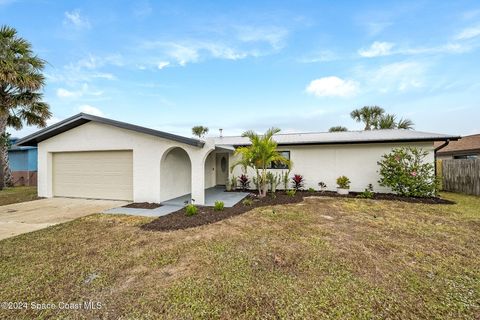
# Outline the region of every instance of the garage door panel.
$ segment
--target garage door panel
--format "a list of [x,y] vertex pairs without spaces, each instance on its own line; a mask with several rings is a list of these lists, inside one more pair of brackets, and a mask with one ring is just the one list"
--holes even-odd
[[123,200],[133,200],[133,156],[131,151],[97,151],[93,152],[75,152],[53,153],[53,192],[55,196],[93,198]]

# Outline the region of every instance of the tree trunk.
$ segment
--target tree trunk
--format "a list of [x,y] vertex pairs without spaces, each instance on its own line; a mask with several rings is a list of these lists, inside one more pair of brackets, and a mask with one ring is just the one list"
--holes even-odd
[[8,141],[5,141],[6,137],[7,119],[5,116],[0,119],[0,133],[1,137],[0,150],[0,190],[3,190],[7,186],[12,186],[12,181],[11,172],[9,167],[8,154]]

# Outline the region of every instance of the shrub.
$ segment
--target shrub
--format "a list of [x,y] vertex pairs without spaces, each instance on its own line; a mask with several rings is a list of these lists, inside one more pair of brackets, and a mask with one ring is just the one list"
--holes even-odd
[[242,191],[246,191],[250,186],[250,180],[247,175],[243,174],[238,178],[238,181],[242,190]]
[[276,189],[281,182],[281,176],[278,174],[274,174],[271,172],[267,172],[266,178],[271,192],[275,192],[276,190]]
[[284,190],[287,190],[290,178],[289,177],[291,169],[290,171],[290,169],[282,173],[281,178],[283,185]]
[[344,189],[349,189],[350,187],[350,183],[351,183],[348,177],[344,176],[341,176],[337,178],[336,182],[339,188]]
[[426,162],[425,159],[429,153],[420,148],[410,147],[403,147],[399,148],[395,148],[389,153],[382,156],[382,160],[377,163],[380,167],[379,173],[381,177],[379,181],[380,186],[390,187],[392,191],[400,195],[405,196],[423,197],[436,196],[438,189],[439,181],[435,175],[433,163]]
[[319,186],[321,191],[324,191],[327,187],[326,183],[322,182],[319,182],[318,185]]
[[296,190],[295,189],[291,189],[286,191],[287,196],[292,197],[294,197],[296,193]]
[[308,192],[315,192],[315,189],[311,187],[308,189]]
[[185,207],[186,211],[186,215],[188,216],[192,216],[197,214],[198,212],[198,208],[193,204],[189,204]]
[[222,201],[215,201],[214,206],[214,211],[223,211],[224,209],[224,202]]
[[372,184],[369,184],[365,190],[356,196],[359,198],[361,198],[372,199],[374,197],[373,186]]
[[253,200],[249,198],[245,198],[242,202],[243,205],[246,206],[251,206],[253,204]]
[[292,184],[294,189],[296,190],[300,190],[304,185],[304,179],[302,175],[296,174],[292,177]]

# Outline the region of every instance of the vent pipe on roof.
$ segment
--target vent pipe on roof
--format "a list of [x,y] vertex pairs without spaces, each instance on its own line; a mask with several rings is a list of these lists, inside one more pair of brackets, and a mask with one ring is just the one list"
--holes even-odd
[[221,127],[219,130],[219,137],[222,138],[223,138],[223,130]]

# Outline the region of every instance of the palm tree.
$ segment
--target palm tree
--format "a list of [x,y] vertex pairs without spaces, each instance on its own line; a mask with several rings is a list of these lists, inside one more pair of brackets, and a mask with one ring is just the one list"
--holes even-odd
[[399,129],[403,129],[412,130],[414,128],[414,124],[412,120],[408,119],[404,119],[402,118],[397,124],[397,128]]
[[329,132],[344,132],[349,130],[346,127],[342,126],[334,126],[329,129]]
[[192,129],[192,134],[199,137],[200,138],[202,138],[208,133],[209,129],[208,127],[200,126],[194,126]]
[[3,143],[0,144],[0,190],[4,187],[6,182],[10,183],[10,173],[8,163],[8,149],[5,141],[7,127],[11,127],[19,131],[24,125],[46,127],[46,122],[51,116],[48,104],[42,101],[43,95],[40,91],[42,90],[45,84],[45,78],[42,73],[46,62],[33,53],[30,43],[26,40],[17,36],[17,31],[13,28],[3,25],[0,29],[0,133]]
[[353,110],[350,114],[352,118],[358,122],[362,122],[366,125],[364,130],[371,130],[375,122],[379,120],[377,119],[386,112],[385,111],[384,109],[378,106],[365,106],[360,109],[357,109]]
[[256,172],[258,184],[259,197],[266,197],[268,185],[267,182],[267,170],[270,166],[272,162],[279,162],[291,166],[291,162],[280,154],[277,150],[277,144],[273,139],[274,135],[280,132],[280,129],[276,128],[271,128],[263,135],[259,135],[252,131],[246,131],[241,136],[249,138],[251,145],[244,147],[236,148],[235,155],[239,155],[242,157],[232,165],[232,169],[239,165],[252,167]]
[[383,129],[413,129],[413,127],[414,123],[409,119],[401,119],[397,123],[396,119],[396,115],[392,114],[385,114],[380,117],[374,124],[374,128],[382,130]]

